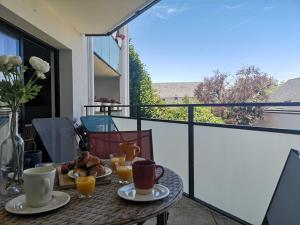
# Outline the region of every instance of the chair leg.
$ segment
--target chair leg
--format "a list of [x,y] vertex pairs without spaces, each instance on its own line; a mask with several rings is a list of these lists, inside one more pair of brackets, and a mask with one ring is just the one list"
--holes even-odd
[[164,212],[160,214],[157,216],[157,225],[167,225],[168,218],[169,214],[168,212]]

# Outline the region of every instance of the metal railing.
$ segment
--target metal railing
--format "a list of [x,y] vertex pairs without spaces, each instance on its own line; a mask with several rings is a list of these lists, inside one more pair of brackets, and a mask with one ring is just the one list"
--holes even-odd
[[[127,116],[114,116],[112,110],[113,105],[108,106],[108,105],[102,106],[108,109],[103,111],[105,111],[107,115],[111,115],[112,117],[128,119],[132,119],[136,120],[136,129],[141,130],[142,121],[152,121],[172,123],[177,123],[186,124],[188,127],[188,184],[188,192],[187,196],[192,199],[200,202],[205,204],[207,203],[203,202],[195,197],[194,192],[195,177],[194,170],[194,128],[196,125],[212,127],[228,128],[233,129],[249,130],[280,133],[300,135],[300,123],[298,129],[277,128],[271,127],[265,127],[253,125],[222,124],[203,122],[197,122],[194,117],[196,108],[201,107],[208,107],[212,108],[225,107],[229,108],[238,107],[254,107],[265,108],[269,110],[273,108],[274,109],[277,107],[286,107],[287,111],[291,111],[290,109],[293,107],[297,107],[297,109],[292,111],[299,114],[300,119],[300,102],[273,102],[271,103],[237,103],[215,104],[176,104],[154,105],[118,105],[118,107],[129,108],[134,108],[136,113],[135,115]],[[142,110],[146,108],[165,108],[168,107],[184,107],[187,111],[187,121],[179,121],[169,120],[157,118],[146,118],[141,116]],[[240,222],[247,223],[225,212],[219,211],[222,213]],[[91,108],[100,107],[93,105],[85,105],[86,112],[87,116],[89,111],[88,109]],[[212,205],[207,204],[209,207],[214,208]]]

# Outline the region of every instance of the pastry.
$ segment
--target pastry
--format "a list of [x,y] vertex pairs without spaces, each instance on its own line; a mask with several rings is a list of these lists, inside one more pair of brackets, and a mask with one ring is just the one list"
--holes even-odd
[[82,154],[80,158],[79,158],[76,166],[80,168],[86,166],[87,163],[90,157],[90,155],[88,151],[84,151],[83,153],[82,151]]
[[90,168],[101,163],[101,160],[96,156],[90,155],[90,156],[87,163],[86,162],[86,167],[89,168]]
[[89,175],[92,176],[100,176],[105,174],[105,169],[102,165],[98,164],[99,165],[94,166],[89,169]]

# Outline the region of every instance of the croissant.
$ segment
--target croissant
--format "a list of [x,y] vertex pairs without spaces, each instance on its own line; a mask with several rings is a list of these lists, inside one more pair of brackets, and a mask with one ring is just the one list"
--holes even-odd
[[82,151],[82,154],[80,158],[79,158],[76,166],[80,168],[86,166],[87,162],[88,162],[91,155],[90,155],[88,151],[84,151],[83,153]]
[[89,168],[90,168],[101,163],[101,160],[96,156],[90,155],[88,160],[86,164],[86,167]]

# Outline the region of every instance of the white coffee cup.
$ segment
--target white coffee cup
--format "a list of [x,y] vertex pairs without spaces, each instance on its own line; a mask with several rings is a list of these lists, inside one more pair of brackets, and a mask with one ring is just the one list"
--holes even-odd
[[26,202],[29,206],[34,207],[41,207],[47,205],[50,201],[52,197],[52,194],[56,171],[54,167],[50,166],[46,167],[41,167],[24,170],[23,174],[25,194]]

